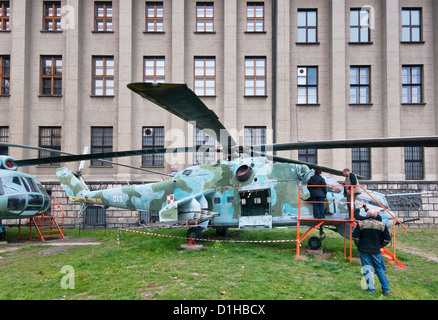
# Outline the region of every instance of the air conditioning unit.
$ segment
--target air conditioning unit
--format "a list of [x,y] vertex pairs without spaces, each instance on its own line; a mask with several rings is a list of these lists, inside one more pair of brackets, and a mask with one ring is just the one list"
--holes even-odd
[[153,136],[153,128],[143,128],[143,136],[145,137],[149,137]]
[[307,68],[298,68],[297,71],[297,75],[300,76],[307,76]]

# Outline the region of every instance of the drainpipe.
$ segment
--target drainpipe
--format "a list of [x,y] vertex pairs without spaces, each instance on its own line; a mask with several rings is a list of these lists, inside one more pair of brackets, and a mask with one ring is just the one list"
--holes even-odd
[[[277,92],[277,34],[277,0],[272,0],[272,112],[271,117],[273,133],[273,143],[276,143],[276,114]],[[276,154],[274,151],[274,155]]]

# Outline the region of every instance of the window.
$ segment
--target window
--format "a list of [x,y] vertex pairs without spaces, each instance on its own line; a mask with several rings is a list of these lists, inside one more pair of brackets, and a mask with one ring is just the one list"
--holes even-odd
[[317,43],[317,9],[313,10],[298,10],[297,31],[297,43]]
[[369,179],[371,178],[371,163],[370,148],[353,148],[352,151],[352,171]]
[[350,104],[370,104],[370,67],[350,67]]
[[96,2],[95,5],[95,31],[100,32],[112,32],[113,30],[112,17],[112,2]]
[[43,26],[43,30],[48,31],[60,31],[61,29],[61,5],[60,1],[57,1],[53,2],[44,2],[44,9]]
[[301,161],[313,164],[317,164],[317,149],[305,149],[303,150],[298,150],[298,160]]
[[[8,143],[9,139],[9,127],[0,127],[0,142],[4,143]],[[8,147],[6,146],[0,146],[0,155],[8,155]]]
[[[57,150],[61,151],[61,127],[39,127],[39,147]],[[60,156],[60,152],[54,152],[42,150],[39,150],[39,158],[53,157]],[[40,166],[59,166],[59,163],[53,163],[51,164],[45,164]]]
[[407,104],[413,104],[422,103],[422,66],[402,66],[402,103]]
[[249,32],[263,32],[264,30],[264,4],[262,3],[248,3],[247,6],[247,26],[246,31]]
[[422,10],[419,8],[415,8],[411,9],[402,9],[402,42],[421,42],[422,38],[421,16]]
[[317,67],[298,67],[298,104],[317,104],[318,100],[317,91]]
[[154,82],[161,83],[165,82],[165,58],[163,57],[145,57],[144,60],[144,82]]
[[62,96],[62,58],[58,56],[41,56],[41,87],[40,91],[41,95],[46,96]]
[[244,144],[247,146],[257,145],[261,145],[266,144],[266,127],[245,127],[244,130]]
[[213,32],[214,30],[214,16],[213,3],[208,2],[206,3],[197,3],[196,24],[196,31],[199,32]]
[[350,9],[350,43],[370,43],[370,10],[354,9]]
[[203,131],[198,128],[195,128],[195,148],[201,148],[200,151],[194,153],[194,165],[199,165],[214,162],[215,160],[215,151],[204,151],[209,148],[214,149],[215,145],[215,140],[209,135]]
[[[91,127],[91,153],[96,153],[113,152],[113,127]],[[93,159],[91,162],[91,166],[111,166],[111,163]],[[104,160],[111,161],[113,159],[109,158]]]
[[10,56],[0,56],[0,86],[1,92],[0,90],[0,95],[9,95],[10,93]]
[[[164,148],[164,127],[142,127],[142,150],[158,148]],[[142,166],[164,166],[164,154],[153,154],[151,155],[142,155]]]
[[9,21],[10,13],[10,1],[0,1],[0,31],[9,31],[10,29]]
[[195,93],[199,96],[215,96],[215,74],[216,70],[215,65],[215,57],[195,57],[194,66],[194,79]]
[[93,57],[93,87],[92,91],[94,96],[114,96],[114,57]]
[[424,160],[423,151],[423,147],[405,147],[405,174],[406,180],[420,180],[424,179],[424,169],[423,171],[424,166],[423,162]]
[[162,32],[164,31],[163,26],[163,3],[161,2],[146,2],[146,31],[149,32]]
[[245,57],[245,96],[266,96],[266,57]]

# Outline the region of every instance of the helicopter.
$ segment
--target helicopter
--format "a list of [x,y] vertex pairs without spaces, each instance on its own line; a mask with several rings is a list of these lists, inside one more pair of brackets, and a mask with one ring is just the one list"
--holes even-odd
[[[280,143],[268,145],[246,146],[239,146],[214,112],[208,108],[186,84],[134,82],[127,85],[129,89],[175,115],[193,124],[201,130],[206,130],[222,147],[218,148],[204,147],[179,147],[133,150],[77,155],[70,154],[44,158],[17,160],[12,161],[15,166],[24,166],[143,155],[148,154],[174,154],[184,152],[206,151],[223,153],[224,157],[212,163],[192,166],[171,175],[168,180],[153,183],[90,191],[79,175],[65,167],[57,168],[56,174],[70,200],[88,205],[94,205],[149,212],[158,215],[160,224],[188,225],[187,237],[201,238],[204,231],[215,227],[217,235],[227,235],[229,228],[252,229],[262,229],[297,225],[299,197],[303,200],[309,199],[309,191],[304,187],[316,168],[334,175],[342,176],[343,171],[269,154],[277,151],[307,149],[326,149],[360,147],[392,147],[415,146],[434,147],[438,146],[438,136],[344,140],[333,140],[306,142]],[[340,188],[332,189],[327,192],[329,219],[344,220],[350,217],[341,185]],[[376,207],[390,209],[384,195],[376,192],[367,191],[355,199],[367,204],[368,208]],[[301,216],[312,218],[312,204],[305,202],[301,208]],[[388,225],[392,224],[392,216],[385,210],[381,214],[384,223]],[[341,234],[343,224],[333,223],[334,228]],[[339,185],[334,179],[327,184]]]

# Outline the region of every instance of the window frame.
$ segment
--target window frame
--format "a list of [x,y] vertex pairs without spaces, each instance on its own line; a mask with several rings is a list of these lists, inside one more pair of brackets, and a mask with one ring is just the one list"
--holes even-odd
[[[145,15],[145,32],[150,33],[160,33],[164,32],[164,6],[163,2],[159,2],[147,1],[145,5],[146,12]],[[157,16],[158,8],[160,5],[161,7],[161,11],[163,12],[161,17]],[[153,6],[153,16],[149,16],[149,8]],[[149,23],[147,22],[153,22],[153,30],[149,30]]]
[[[350,105],[364,105],[371,104],[371,66],[366,66],[352,65],[354,66],[350,66]],[[362,76],[361,78],[362,69],[367,69],[367,79],[368,83],[366,84],[362,84],[361,82]],[[361,102],[361,89],[363,88],[368,88],[367,93],[368,91],[367,97],[366,95],[367,101],[365,102]],[[357,69],[358,74],[357,72],[358,83],[352,84],[351,79],[353,78],[352,77],[351,73],[353,69]],[[351,91],[352,88],[358,88],[359,93],[355,102],[354,103],[351,99],[352,98]]]
[[[267,97],[267,60],[266,56],[246,56],[244,63],[244,73],[245,77],[244,82],[245,83],[244,92],[246,97]],[[264,62],[263,75],[260,75],[257,71],[257,60],[261,60]],[[261,81],[259,80],[263,80],[264,84],[263,89],[263,94],[258,94],[258,89],[263,87],[257,87],[257,81]],[[247,63],[252,61],[254,66],[252,74],[247,73],[248,69]],[[247,87],[247,82],[252,80],[254,87]],[[253,88],[252,93],[247,90]]]
[[[194,59],[194,67],[193,65],[194,70],[193,75],[194,73],[194,92],[199,96],[216,96],[216,57],[210,56],[195,56]],[[213,61],[214,65],[214,74],[212,75],[207,74],[207,70],[209,69],[207,65],[208,61]],[[197,62],[202,62],[203,66],[203,74],[197,74]],[[208,94],[210,87],[207,87],[207,83],[212,80],[214,85],[213,90],[213,94]],[[203,83],[202,87],[197,87],[197,84],[201,79]],[[202,90],[202,93],[199,91]]]
[[[142,126],[142,150],[152,149],[159,148],[164,148],[164,141],[165,135],[164,130],[164,126]],[[149,154],[151,155],[145,154],[147,155],[142,155],[142,162],[141,167],[164,167],[164,154]],[[152,129],[152,144],[146,144],[145,137],[147,137],[145,133],[146,129]]]
[[[404,150],[405,174],[405,180],[425,180],[425,173],[424,166],[425,162],[424,155],[424,147],[418,146],[416,147],[413,146],[409,147],[405,147]],[[415,151],[419,155],[418,159],[415,159]]]
[[[203,146],[203,149],[208,148],[215,149],[216,145],[215,139],[207,133],[199,128],[195,128],[194,133],[194,144],[197,149]],[[200,165],[214,162],[216,160],[216,156],[214,151],[197,151],[193,153],[193,159],[194,165]]]
[[[39,148],[45,148],[57,150],[61,151],[62,145],[62,126],[39,126],[38,144]],[[40,150],[38,152],[38,158],[54,157],[62,155],[59,152]],[[47,164],[42,164],[38,166],[60,166],[60,163],[51,163]],[[49,140],[49,143],[44,142]]]
[[[214,25],[214,2],[210,2],[206,1],[208,2],[196,2],[196,26],[195,28],[197,33],[213,33],[215,32]],[[211,7],[210,6],[212,7],[212,17],[208,17],[207,14],[207,7]],[[200,7],[203,7],[204,16],[199,16],[198,14]],[[204,28],[199,28],[199,21],[203,27]],[[211,19],[211,30],[209,30],[210,23],[209,22]]]
[[351,150],[352,164],[352,171],[358,174],[363,176],[367,179],[371,179],[371,148],[366,147],[360,148],[352,148]]
[[[8,55],[1,55],[0,58],[0,96],[9,96],[10,94],[10,67],[11,69],[10,60],[10,56]],[[5,68],[5,60],[9,61],[8,62],[8,64]],[[7,85],[5,85],[7,80],[8,81]],[[6,70],[8,70],[7,74]]]
[[[111,33],[115,32],[114,31],[113,22],[113,10],[112,1],[95,1],[94,6],[94,32]],[[99,6],[102,5],[103,9],[104,15],[101,17],[98,16],[98,6]],[[98,23],[99,19],[103,21],[103,30],[99,30],[98,27]],[[111,16],[107,16],[107,7],[110,6],[111,10]],[[108,26],[107,22],[111,22],[111,30],[108,30]]]
[[309,148],[307,149],[302,149],[298,150],[298,160],[301,161],[314,164],[317,164],[318,158],[318,149]]
[[[318,10],[316,9],[298,9],[297,14],[297,44],[318,44]],[[315,26],[309,26],[308,23],[308,13],[309,13],[314,11],[316,15],[315,20]],[[306,13],[306,19],[305,26],[302,26],[298,25],[299,17],[298,17],[300,13]],[[305,30],[306,37],[305,41],[299,41],[299,40],[298,36],[300,28]],[[315,30],[315,41],[309,41],[309,30]]]
[[244,145],[251,146],[258,145],[262,145],[266,144],[266,136],[267,130],[266,126],[245,126],[244,129]]
[[[366,44],[371,43],[371,34],[370,21],[370,17],[371,13],[369,9],[355,8],[351,8],[350,11],[350,36],[349,43],[360,44]],[[368,24],[364,26],[362,26],[361,21],[361,15],[362,11],[367,12],[368,14]],[[358,18],[357,25],[352,25],[351,22],[351,16],[352,12],[358,12]],[[352,41],[352,29],[357,29],[358,31],[358,40],[356,41]],[[367,40],[365,41],[362,40],[362,34],[361,30],[363,29],[367,29]]]
[[[402,8],[401,11],[401,42],[404,43],[423,43],[423,11],[421,7],[410,7],[406,8]],[[412,11],[418,11],[419,13],[419,25],[413,25],[412,22]],[[403,12],[405,11],[409,11],[409,24],[403,24]],[[413,29],[418,29],[419,35],[419,40],[414,41],[412,40],[413,32],[412,34]],[[409,28],[409,40],[404,40],[403,37],[403,29],[405,28]]]
[[[0,126],[0,142],[4,143],[8,143],[9,141],[9,127],[7,126]],[[8,153],[9,149],[8,146],[0,146],[0,155],[8,155]]]
[[[149,82],[160,83],[165,82],[165,57],[163,56],[144,56],[143,59],[143,81],[145,82]],[[146,66],[148,61],[154,62],[153,63],[153,75],[147,75],[146,70]],[[162,59],[163,65],[163,75],[161,75],[157,74],[157,69],[158,71],[159,67],[157,67],[157,62],[161,61]]]
[[[57,32],[62,31],[61,22],[61,1],[44,1],[43,4],[43,31],[52,32]],[[50,6],[53,11],[53,16],[47,15],[47,13],[50,8]],[[52,23],[51,29],[48,24],[48,21]],[[58,9],[59,11],[59,16],[58,13]]]
[[[249,2],[247,3],[246,12],[246,32],[251,33],[256,33],[261,32],[261,33],[265,32],[265,7],[264,2]],[[262,17],[257,17],[257,6],[261,6],[262,8]],[[249,11],[250,7],[253,7],[254,15],[254,17],[249,17]],[[262,23],[262,30],[257,30],[257,24],[260,20]],[[253,30],[250,30],[250,26],[248,22],[253,21]]]
[[[318,66],[298,66],[297,69],[297,105],[319,105],[319,90],[318,86],[319,82],[319,70]],[[306,68],[306,84],[300,84],[298,72],[298,69],[303,69],[301,68]],[[316,69],[316,84],[309,84],[309,69]],[[316,90],[316,101],[314,102],[309,102],[309,88],[315,88]],[[300,96],[299,94],[300,88],[306,88],[306,103],[300,102]]]
[[[63,65],[62,66],[63,59],[62,61],[62,56],[57,55],[51,56],[46,55],[42,55],[40,59],[40,95],[43,96],[58,96],[56,97],[62,96],[63,87],[62,82],[63,82],[62,77],[63,69],[62,71]],[[44,93],[44,90],[48,88],[44,84],[44,80],[48,79],[50,80],[50,94]],[[57,73],[57,67],[56,62],[61,60],[61,74]],[[56,80],[61,80],[61,86],[55,86]],[[51,62],[51,67],[47,67],[45,64],[46,60]],[[49,68],[51,69],[50,74],[45,74],[45,71]],[[57,94],[55,93],[57,89],[60,89],[60,93]]]
[[[93,56],[92,59],[92,96],[101,97],[115,97],[115,61],[114,56]],[[96,79],[102,79],[102,94],[96,94],[96,87],[95,83]],[[98,59],[102,59],[102,75],[96,75],[96,63]],[[106,64],[108,60],[112,60],[113,64],[113,74],[108,75],[107,72],[108,69]],[[113,80],[112,94],[107,94],[107,90],[106,81],[109,80]]]
[[[91,134],[90,138],[91,142],[91,154],[95,153],[112,152],[114,144],[114,131],[112,126],[91,126]],[[90,163],[92,167],[112,167],[112,163],[102,161],[97,159],[92,159]],[[101,141],[96,142],[95,138],[96,138],[95,130],[102,130]],[[111,139],[111,146],[105,144],[105,139]],[[112,161],[112,158],[106,158],[103,160]]]
[[0,6],[2,15],[0,15],[0,31],[10,31],[10,1],[0,1]]
[[[401,92],[402,96],[401,98],[402,104],[409,105],[424,104],[423,99],[423,84],[424,80],[423,65],[402,65],[402,90]],[[413,79],[412,75],[412,71],[414,68],[418,68],[420,73],[419,77],[420,81],[420,83],[413,83],[412,80]],[[419,93],[420,97],[419,102],[413,102],[413,90],[411,90],[415,87],[419,87]],[[409,83],[404,83],[404,79],[403,74],[405,68],[409,68],[409,72],[410,74],[409,79]],[[408,97],[408,101],[404,101],[404,92],[403,92],[405,88],[409,88]]]

